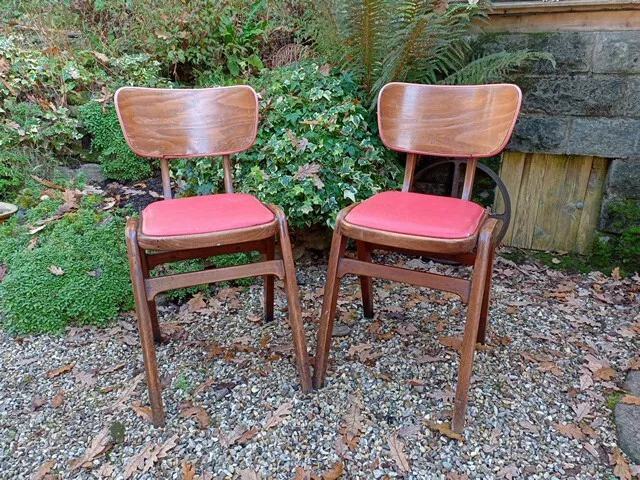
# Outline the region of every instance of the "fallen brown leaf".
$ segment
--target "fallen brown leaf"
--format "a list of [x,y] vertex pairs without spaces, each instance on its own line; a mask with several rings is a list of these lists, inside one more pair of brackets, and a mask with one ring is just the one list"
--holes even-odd
[[190,312],[195,312],[204,309],[206,306],[206,302],[204,296],[202,292],[197,292],[187,303],[189,313]]
[[243,480],[260,480],[261,478],[260,474],[254,470],[252,469],[244,469],[240,471],[240,479]]
[[188,461],[184,460],[181,462],[181,466],[182,480],[194,480],[195,478],[195,467],[187,462]]
[[304,468],[300,466],[296,467],[294,480],[311,480],[311,474]]
[[142,405],[140,401],[136,400],[131,404],[131,408],[133,409],[135,413],[145,421],[149,423],[153,423],[152,412],[149,406]]
[[63,269],[60,267],[53,265],[52,265],[48,267],[48,269],[53,275],[60,276],[64,274],[65,273]]
[[182,411],[179,416],[182,418],[194,418],[197,422],[199,426],[203,429],[208,427],[210,423],[209,417],[206,411],[203,407],[199,406],[192,406]]
[[449,422],[437,423],[429,419],[426,423],[429,428],[442,434],[449,438],[457,440],[463,442],[465,441],[465,437],[463,435],[453,431],[450,426]]
[[618,447],[614,447],[612,455],[612,461],[614,468],[614,473],[619,479],[624,480],[632,480],[631,470],[629,464]]
[[640,396],[633,395],[629,394],[624,394],[620,399],[620,403],[640,406]]
[[398,438],[397,433],[393,433],[389,438],[388,443],[391,453],[391,455],[400,471],[404,473],[409,472],[410,468],[409,462],[407,457],[404,451],[404,443]]
[[335,480],[342,476],[344,472],[344,466],[342,462],[335,462],[329,469],[320,474],[323,480]]
[[123,474],[123,479],[126,480],[136,473],[138,471],[147,472],[153,467],[155,463],[167,456],[169,451],[173,449],[177,444],[178,435],[174,435],[161,444],[157,444],[150,442],[143,446],[142,450],[137,454],[133,455],[125,467]]
[[46,376],[49,378],[53,378],[70,371],[74,368],[75,364],[75,363],[72,364],[64,365],[55,369],[46,372]]
[[64,391],[60,390],[52,398],[50,402],[53,408],[57,408],[61,406],[64,401],[65,394]]
[[36,472],[31,476],[31,480],[43,480],[49,473],[56,463],[56,461],[52,459],[48,459],[43,462]]
[[553,425],[556,430],[566,437],[578,440],[582,440],[586,437],[579,427],[571,423],[565,425],[561,424],[555,424]]
[[104,409],[112,411],[119,410],[126,408],[126,403],[143,379],[144,377],[144,373],[141,373],[136,376],[122,393],[111,406],[104,407],[106,408]]
[[291,415],[291,409],[293,406],[292,402],[288,401],[279,406],[277,410],[272,413],[267,417],[264,429],[267,430],[276,426],[283,422],[287,416]]
[[90,468],[94,460],[107,452],[113,445],[113,441],[108,427],[104,427],[92,441],[91,445],[86,450],[84,454],[80,457],[70,461],[70,467],[72,471],[76,470],[81,467]]

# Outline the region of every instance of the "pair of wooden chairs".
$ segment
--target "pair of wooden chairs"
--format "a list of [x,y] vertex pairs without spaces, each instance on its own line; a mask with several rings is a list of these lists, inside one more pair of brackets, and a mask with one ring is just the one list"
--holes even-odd
[[[264,276],[264,319],[273,320],[274,276],[284,281],[296,362],[303,392],[324,386],[340,279],[348,272],[360,276],[364,316],[373,317],[372,276],[454,292],[468,305],[452,425],[455,432],[463,430],[475,345],[485,340],[492,265],[498,224],[482,207],[470,201],[477,159],[497,154],[505,147],[515,123],[521,102],[520,89],[510,84],[459,87],[390,83],[380,91],[378,117],[381,139],[388,148],[408,154],[402,191],[384,192],[342,210],[338,215],[331,248],[312,380],[301,313],[295,269],[285,216],[278,206],[262,203],[250,195],[233,192],[230,155],[249,149],[255,140],[258,121],[258,103],[255,91],[248,85],[194,90],[124,87],[115,94],[115,103],[124,134],[131,149],[140,156],[159,158],[165,200],[151,204],[142,212],[141,217],[127,220],[126,238],[153,422],[157,426],[165,424],[154,342],[162,341],[155,302],[158,293],[177,288],[260,275]],[[172,199],[168,160],[180,157],[222,156],[225,193]],[[410,192],[418,155],[467,157],[468,161],[461,199],[421,194]],[[451,260],[474,265],[471,280],[375,264],[370,260],[373,249],[392,250]],[[152,278],[149,271],[168,262],[248,251],[260,251],[264,259],[257,263]],[[356,241],[358,260],[344,257],[348,237]],[[276,244],[280,250],[280,259],[275,258]]]

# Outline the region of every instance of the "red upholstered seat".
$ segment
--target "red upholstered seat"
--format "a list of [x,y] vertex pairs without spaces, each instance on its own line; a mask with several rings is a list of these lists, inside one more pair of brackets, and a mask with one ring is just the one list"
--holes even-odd
[[274,218],[274,214],[257,199],[251,195],[238,193],[232,194],[218,194],[189,197],[159,201],[151,204],[142,211],[142,233],[151,236],[171,236],[208,233],[250,227],[270,223]]
[[403,234],[448,239],[456,239],[469,237],[475,234],[479,227],[485,211],[483,207],[472,202],[454,198],[408,192],[389,191],[376,194],[359,204],[348,213],[345,220],[352,224],[373,229]]

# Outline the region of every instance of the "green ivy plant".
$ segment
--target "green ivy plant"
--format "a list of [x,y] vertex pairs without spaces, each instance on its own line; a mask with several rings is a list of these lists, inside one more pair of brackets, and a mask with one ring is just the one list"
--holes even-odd
[[[251,149],[238,155],[234,170],[238,190],[254,194],[262,200],[280,205],[285,211],[292,226],[303,227],[318,224],[332,224],[338,211],[352,202],[364,199],[381,190],[395,187],[399,168],[391,153],[382,145],[378,137],[375,117],[360,103],[361,92],[351,75],[332,70],[326,65],[308,62],[265,72],[252,82],[260,95],[261,118],[256,141]],[[204,194],[220,190],[222,179],[222,169],[219,161],[208,159],[190,159],[173,162],[173,174],[182,186],[184,195]]]

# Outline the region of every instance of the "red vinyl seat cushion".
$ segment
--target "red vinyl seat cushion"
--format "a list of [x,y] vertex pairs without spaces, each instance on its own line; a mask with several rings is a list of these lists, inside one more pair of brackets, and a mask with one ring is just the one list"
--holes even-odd
[[469,237],[475,234],[485,213],[485,209],[476,203],[455,198],[408,192],[392,191],[386,191],[375,195],[359,204],[348,213],[345,220],[352,224],[372,229],[410,235],[448,239],[457,239]]
[[142,212],[142,233],[151,236],[172,236],[209,233],[221,231],[238,229],[266,224],[274,220],[274,214],[255,197],[248,194],[235,193],[233,194],[217,194],[189,197],[159,201],[148,205]]

